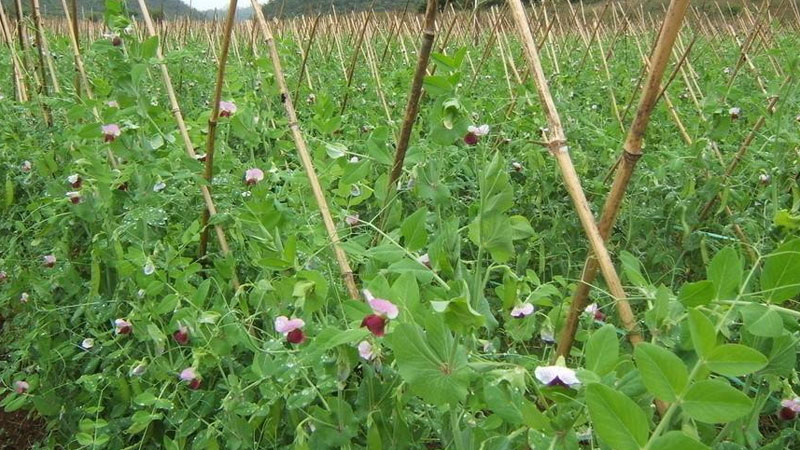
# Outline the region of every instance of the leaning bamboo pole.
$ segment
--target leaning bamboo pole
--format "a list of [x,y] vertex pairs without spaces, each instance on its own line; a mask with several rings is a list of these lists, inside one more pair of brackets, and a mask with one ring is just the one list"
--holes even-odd
[[34,29],[37,48],[38,62],[37,66],[40,76],[40,88],[38,97],[41,105],[46,124],[49,128],[53,125],[53,121],[51,112],[49,106],[44,102],[43,97],[49,96],[49,89],[45,56],[47,48],[44,38],[42,28],[42,22],[38,0],[31,0],[32,15],[34,20]]
[[[661,81],[672,51],[672,47],[679,32],[690,0],[671,0],[656,47],[650,60],[650,69],[645,88],[642,93],[636,115],[624,143],[622,160],[601,214],[598,230],[603,240],[607,239],[615,222],[636,164],[642,155],[642,146],[644,135],[650,120],[650,116],[661,91]],[[567,356],[573,343],[580,316],[585,307],[592,283],[597,275],[602,263],[596,256],[590,254],[585,263],[581,280],[573,297],[565,324],[558,343],[557,355]]]
[[[228,56],[231,42],[232,32],[236,12],[237,0],[230,0],[222,36],[222,45],[218,59],[215,89],[211,106],[211,114],[208,120],[207,136],[205,154],[204,177],[210,187],[212,183],[217,124],[219,118],[221,98]],[[198,258],[204,258],[207,250],[210,213],[209,208],[204,208],[201,219],[201,233],[198,251]]]
[[[178,126],[179,132],[184,143],[186,152],[192,159],[196,159],[196,154],[183,117],[168,70],[164,56],[160,44],[156,49],[156,56],[162,75],[163,80],[168,96],[170,102],[171,110]],[[156,37],[157,33],[144,0],[138,0],[138,1],[149,37]],[[209,212],[211,218],[217,214],[217,210],[212,198],[209,188],[205,185],[200,185],[201,192],[206,208]],[[220,224],[214,225],[216,235],[223,256],[227,256],[230,252],[229,246],[223,229]],[[235,289],[239,290],[239,283],[234,271],[232,283]]]
[[559,166],[565,186],[574,204],[578,216],[602,271],[604,277],[616,304],[620,320],[628,334],[628,338],[632,344],[640,343],[642,339],[636,318],[630,306],[620,280],[593,216],[568,150],[565,133],[545,76],[533,36],[529,27],[525,12],[520,0],[508,0],[520,35],[525,53],[549,126],[548,145]]
[[285,100],[283,104],[289,120],[289,126],[302,163],[306,172],[314,196],[319,209],[345,284],[350,297],[356,301],[359,297],[359,293],[353,273],[341,244],[335,224],[333,220],[303,135],[299,127],[298,120],[282,69],[276,45],[268,23],[265,19],[259,6],[257,0],[251,0],[252,5],[263,36],[269,49],[277,83]]
[[24,75],[21,62],[15,49],[9,26],[10,26],[1,1],[0,3],[0,19],[4,40],[8,46],[11,56],[16,96],[19,102],[27,102],[28,98],[27,89],[24,80]]
[[419,101],[422,94],[422,87],[435,37],[435,25],[437,5],[435,0],[427,0],[421,48],[418,54],[417,64],[405,110],[404,120],[398,138],[394,160],[389,173],[386,196],[384,202],[384,217],[388,217],[385,211],[394,194],[396,187],[396,183],[402,173],[406,153],[409,146],[411,133],[419,110]]

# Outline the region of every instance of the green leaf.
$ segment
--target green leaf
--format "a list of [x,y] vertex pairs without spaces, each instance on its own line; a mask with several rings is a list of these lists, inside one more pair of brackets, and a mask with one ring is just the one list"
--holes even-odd
[[342,330],[332,327],[324,329],[318,333],[303,354],[303,359],[307,361],[317,360],[322,357],[325,352],[338,346],[348,344],[352,344],[367,338],[370,334],[368,330],[364,328],[359,328]]
[[410,251],[415,251],[420,249],[426,245],[428,240],[428,235],[426,229],[427,208],[422,207],[404,220],[401,226],[401,230],[406,248]]
[[535,233],[534,229],[532,228],[528,219],[520,215],[514,215],[509,218],[511,226],[512,234],[512,240],[517,240],[526,239],[534,235]]
[[717,299],[723,299],[735,297],[739,290],[743,273],[743,264],[737,252],[731,247],[726,247],[715,255],[708,268],[708,279],[714,284],[714,297]]
[[684,284],[680,290],[678,296],[678,300],[687,307],[694,307],[709,304],[715,296],[715,288],[713,282],[708,280],[704,280],[702,281]]
[[457,332],[466,332],[473,328],[477,328],[482,326],[486,323],[486,318],[472,307],[465,296],[461,296],[445,301],[430,301],[431,306],[436,312],[444,314],[445,321],[451,329]]
[[642,274],[640,268],[640,262],[634,255],[626,251],[622,251],[619,255],[620,261],[621,259],[624,274],[629,281],[633,284],[640,287],[649,286],[648,282]]
[[471,372],[467,365],[466,351],[464,347],[456,344],[452,335],[445,327],[443,322],[435,317],[428,321],[425,332],[416,325],[409,323],[400,323],[386,339],[395,355],[399,373],[403,379],[410,387],[412,391],[426,401],[437,405],[452,404],[466,399]]
[[327,153],[329,157],[333,159],[337,159],[342,157],[346,155],[348,148],[344,145],[340,143],[326,143],[325,148]]
[[602,441],[610,447],[616,450],[639,450],[646,444],[648,437],[648,422],[644,413],[636,403],[625,395],[613,389],[595,382],[587,387],[586,396],[590,417],[594,428]]
[[615,327],[611,324],[607,324],[591,334],[586,344],[585,357],[585,368],[592,371],[601,376],[606,374],[612,371],[616,365],[619,357],[619,342]]
[[700,357],[707,357],[716,346],[716,332],[712,323],[703,313],[696,309],[690,309],[688,313],[690,333],[695,350]]
[[480,246],[489,251],[495,262],[502,263],[508,261],[514,252],[514,248],[512,238],[512,231],[509,218],[502,214],[498,214],[485,217],[481,220],[477,218],[470,224],[468,234],[471,241],[476,245]]
[[779,313],[764,305],[753,303],[740,308],[739,310],[746,329],[755,336],[768,337],[777,337],[782,335],[784,330],[783,321]]
[[752,407],[752,400],[740,391],[733,388],[727,383],[719,380],[705,380],[693,384],[689,389],[682,404],[684,412],[691,418],[703,423],[726,423],[742,417],[748,413]]
[[142,59],[148,59],[152,58],[156,56],[156,52],[159,44],[159,40],[157,36],[154,36],[149,38],[142,43]]
[[728,376],[743,376],[758,371],[767,365],[768,360],[764,355],[756,350],[746,346],[738,344],[724,344],[715,348],[710,354],[706,356],[706,361],[709,369],[717,373]]
[[685,388],[688,382],[688,371],[682,360],[673,353],[666,349],[647,342],[636,345],[634,352],[635,359],[644,384],[648,391],[658,398],[668,402],[674,402]]
[[800,293],[800,239],[795,239],[784,244],[767,257],[761,276],[761,288],[765,292],[767,301],[774,303],[782,303]]
[[684,434],[682,431],[673,430],[668,432],[654,440],[650,447],[654,450],[707,450],[711,448]]

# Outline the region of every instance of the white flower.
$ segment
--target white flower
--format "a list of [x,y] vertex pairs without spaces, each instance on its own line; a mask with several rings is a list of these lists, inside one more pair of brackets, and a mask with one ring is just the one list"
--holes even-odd
[[23,292],[20,297],[20,302],[23,303],[27,303],[29,300],[29,295],[27,292]]
[[359,162],[359,158],[356,156],[352,156],[349,161],[351,163],[357,163]]
[[477,127],[475,126],[469,126],[468,128],[468,132],[472,133],[477,136],[484,136],[489,134],[490,128],[488,124],[484,124]]
[[531,303],[527,302],[515,306],[510,313],[512,317],[517,318],[522,318],[528,316],[534,312],[534,307]]
[[140,298],[144,298],[146,291],[143,289],[139,289],[137,292],[137,297]]
[[595,303],[591,303],[591,304],[587,306],[584,310],[584,312],[588,314],[593,315],[599,310],[598,307],[599,306]]
[[554,335],[552,331],[548,329],[542,329],[540,332],[540,337],[542,341],[548,344],[552,344],[555,343],[555,339]]
[[153,274],[155,271],[155,267],[152,261],[148,260],[144,266],[143,269],[143,273],[148,276]]
[[146,370],[147,366],[143,363],[139,363],[130,370],[130,375],[133,376],[140,376],[144,374]]
[[358,350],[360,357],[368,361],[373,359],[375,355],[371,342],[365,340],[358,344]]
[[550,386],[562,386],[571,388],[580,384],[575,371],[566,367],[556,365],[554,366],[539,366],[534,371],[535,377],[543,384]]
[[85,338],[81,343],[81,347],[86,350],[88,350],[94,347],[94,339],[92,338]]
[[153,191],[155,192],[159,192],[165,189],[166,188],[166,184],[163,182],[157,182],[153,187]]
[[351,186],[350,195],[354,197],[357,197],[361,195],[361,191],[359,187],[359,186],[354,184],[354,185]]

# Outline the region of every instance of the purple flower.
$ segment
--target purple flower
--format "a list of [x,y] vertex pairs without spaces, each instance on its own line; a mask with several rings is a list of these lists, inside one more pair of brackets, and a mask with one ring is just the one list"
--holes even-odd
[[246,170],[245,177],[245,181],[247,185],[254,185],[264,179],[264,173],[261,169],[257,168],[253,168]]
[[81,177],[77,174],[73,174],[67,177],[68,184],[69,183],[74,189],[78,189],[82,186],[82,181]]
[[372,360],[375,356],[374,350],[372,344],[368,341],[364,340],[358,344],[358,350],[360,357],[368,361]]
[[515,306],[511,311],[510,315],[515,318],[523,318],[530,315],[534,312],[534,307],[531,303],[527,302]]
[[20,167],[22,171],[23,172],[27,173],[31,171],[32,165],[32,164],[30,161],[26,160],[24,160]]
[[21,381],[15,381],[14,384],[14,389],[16,393],[21,395],[27,393],[30,387],[28,382],[24,381],[19,380]]
[[119,318],[114,321],[115,330],[116,334],[127,335],[131,333],[132,329],[132,325],[129,321]]
[[557,386],[572,388],[581,384],[577,377],[575,371],[566,367],[556,365],[554,366],[539,366],[534,371],[535,377],[543,384],[550,387]]
[[298,318],[290,319],[285,316],[280,316],[275,319],[275,327],[276,331],[283,334],[287,339],[287,341],[293,344],[300,344],[306,339],[301,329],[305,324],[303,320]]
[[219,114],[222,117],[231,117],[235,112],[236,114],[237,109],[236,105],[232,102],[228,101],[220,101],[219,106],[220,111]]
[[55,267],[54,266],[56,262],[56,258],[53,254],[48,254],[43,257],[43,266],[49,268]]
[[193,367],[189,367],[182,370],[179,375],[180,380],[186,382],[189,388],[193,390],[199,389],[201,382],[199,375]]
[[104,136],[104,142],[112,142],[121,135],[121,131],[120,127],[116,124],[106,124],[101,127],[102,132]]
[[81,198],[80,192],[74,191],[70,191],[72,192],[67,192],[65,195],[68,197],[72,204],[78,204],[81,202],[82,196]]

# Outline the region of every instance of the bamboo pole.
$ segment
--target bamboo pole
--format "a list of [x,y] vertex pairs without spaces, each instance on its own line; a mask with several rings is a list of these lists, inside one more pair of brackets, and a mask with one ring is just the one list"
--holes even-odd
[[[196,159],[196,154],[183,117],[166,64],[164,56],[160,44],[156,49],[156,55],[170,103],[172,113],[175,119],[187,153],[192,159]],[[144,0],[138,0],[138,1],[149,37],[156,37],[157,33]],[[201,185],[200,187],[206,208],[209,212],[211,217],[216,215],[217,211],[209,189],[207,185]],[[217,237],[223,256],[227,256],[230,252],[229,246],[223,228],[218,224],[214,226]],[[240,286],[234,271],[232,283],[235,289],[238,290]]]
[[[213,175],[213,164],[215,151],[216,131],[219,117],[221,97],[224,81],[225,71],[231,42],[232,30],[236,12],[237,0],[229,0],[229,4],[223,31],[221,48],[219,54],[215,88],[211,108],[211,115],[208,121],[207,138],[206,143],[204,177],[207,181],[210,190]],[[202,228],[198,252],[198,258],[204,258],[207,250],[208,238],[208,223],[211,213],[207,207],[202,213],[201,224]]]
[[276,45],[271,30],[260,9],[257,0],[251,0],[252,5],[263,36],[269,49],[270,55],[275,73],[276,80],[282,93],[285,97],[283,104],[289,120],[289,126],[302,163],[305,170],[332,246],[345,284],[351,299],[355,300],[359,299],[359,292],[355,282],[354,276],[341,243],[326,200],[301,131],[299,127],[298,120],[282,69]]
[[47,127],[52,127],[53,123],[52,115],[49,106],[44,102],[43,97],[49,96],[49,90],[46,63],[45,58],[46,44],[43,37],[41,18],[38,0],[31,0],[32,13],[34,21],[34,28],[37,47],[38,62],[37,66],[40,76],[40,89],[38,97],[41,103],[42,110]]
[[386,196],[384,200],[384,218],[380,223],[382,229],[387,215],[385,211],[387,206],[394,195],[397,181],[402,173],[404,161],[409,144],[411,134],[419,109],[419,100],[422,94],[422,87],[435,37],[435,25],[437,8],[436,0],[428,0],[426,8],[422,38],[421,49],[418,54],[417,63],[405,110],[404,120],[399,134],[393,163],[389,173]]
[[595,254],[607,284],[616,304],[618,314],[623,326],[628,333],[628,338],[633,345],[641,342],[642,338],[636,318],[630,306],[618,275],[614,267],[609,253],[605,246],[603,237],[598,229],[582,188],[580,181],[569,154],[564,130],[543,71],[534,39],[529,27],[525,12],[520,0],[508,0],[518,29],[530,68],[550,129],[548,145],[558,164],[567,190],[572,200],[583,228],[590,242],[592,250]]
[[2,4],[0,1],[0,20],[2,24],[1,28],[3,33],[4,39],[8,47],[11,54],[13,76],[15,87],[16,97],[19,102],[23,103],[28,101],[27,89],[24,80],[24,75],[18,55],[14,48],[13,39],[10,31],[8,19]]
[[370,8],[369,12],[365,19],[355,45],[351,62],[347,74],[345,91],[340,112],[342,115],[346,110],[351,86],[356,65],[366,30],[367,30],[373,12],[371,8]]
[[[670,57],[673,45],[680,29],[690,0],[671,0],[656,47],[650,60],[650,69],[645,88],[641,95],[637,112],[624,144],[622,161],[602,211],[598,232],[603,240],[607,239],[615,222],[636,164],[642,155],[642,146],[644,135],[661,88],[661,81]],[[602,269],[602,261],[597,258],[597,251],[586,260],[582,274],[581,283],[577,286],[557,348],[557,355],[567,356],[572,346],[577,329],[580,315],[585,308],[591,285],[598,273],[598,269]]]

